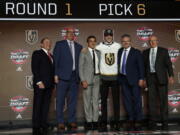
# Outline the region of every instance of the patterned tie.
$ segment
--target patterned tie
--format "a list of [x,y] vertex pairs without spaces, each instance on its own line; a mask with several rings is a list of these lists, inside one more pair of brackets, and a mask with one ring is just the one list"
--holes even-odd
[[155,72],[155,55],[154,48],[152,48],[151,57],[151,72]]
[[69,44],[69,46],[71,53],[73,61],[73,70],[75,70],[75,51],[73,49],[73,41],[70,41]]
[[127,50],[124,50],[123,60],[122,65],[122,72],[121,70],[122,74],[126,75],[126,59],[127,55],[126,57]]

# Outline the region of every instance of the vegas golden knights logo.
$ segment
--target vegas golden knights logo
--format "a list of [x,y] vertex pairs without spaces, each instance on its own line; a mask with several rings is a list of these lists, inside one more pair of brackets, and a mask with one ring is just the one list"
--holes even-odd
[[114,64],[115,62],[115,58],[114,53],[106,53],[105,56],[105,60],[106,64],[110,65],[110,66]]

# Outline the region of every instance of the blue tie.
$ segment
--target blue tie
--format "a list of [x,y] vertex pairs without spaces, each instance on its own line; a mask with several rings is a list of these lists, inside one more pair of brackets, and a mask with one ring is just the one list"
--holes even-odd
[[122,72],[121,70],[122,74],[126,75],[126,54],[127,50],[124,50],[123,60],[122,65]]

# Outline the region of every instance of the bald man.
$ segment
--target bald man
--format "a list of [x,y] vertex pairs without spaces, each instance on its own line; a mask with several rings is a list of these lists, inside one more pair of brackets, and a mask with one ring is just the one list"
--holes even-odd
[[168,129],[168,83],[173,84],[174,82],[173,75],[174,77],[172,65],[167,49],[158,46],[159,41],[157,37],[155,36],[151,36],[149,40],[149,42],[150,48],[144,51],[143,54],[144,58],[145,74],[145,84],[148,89],[149,109],[150,118],[149,119],[149,127],[153,130],[157,129],[156,128],[156,122],[158,117],[157,116],[158,111],[157,110],[158,106],[157,105],[157,98],[159,98],[160,104],[160,113],[163,131]]
[[68,99],[67,105],[68,107],[68,122],[67,120],[68,125],[68,129],[75,129],[77,128],[76,121],[76,108],[77,98],[79,86],[79,71],[78,67],[79,63],[79,57],[82,47],[80,44],[74,41],[75,33],[74,29],[72,28],[68,28],[66,34],[67,39],[65,40],[60,41],[56,42],[56,43],[53,54],[54,54],[55,68],[55,81],[57,85],[57,115],[58,127],[58,131],[62,131],[65,130],[65,124],[63,112],[64,109],[65,99]]

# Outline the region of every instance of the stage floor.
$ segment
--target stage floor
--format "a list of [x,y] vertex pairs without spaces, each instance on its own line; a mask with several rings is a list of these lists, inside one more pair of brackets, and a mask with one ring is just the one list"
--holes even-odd
[[[169,130],[167,131],[158,130],[160,129],[160,127],[155,131],[150,131],[145,128],[144,127],[142,131],[123,131],[123,129],[120,131],[116,131],[118,132],[108,130],[108,132],[89,131],[84,131],[84,128],[82,127],[78,127],[78,129],[75,133],[75,131],[72,132],[68,131],[61,133],[57,133],[57,129],[55,127],[53,130],[49,130],[48,135],[180,135],[180,126],[176,124],[172,124],[170,125],[169,126]],[[4,130],[0,130],[0,135],[32,135],[32,129],[30,128],[21,128],[23,129],[18,129]]]

